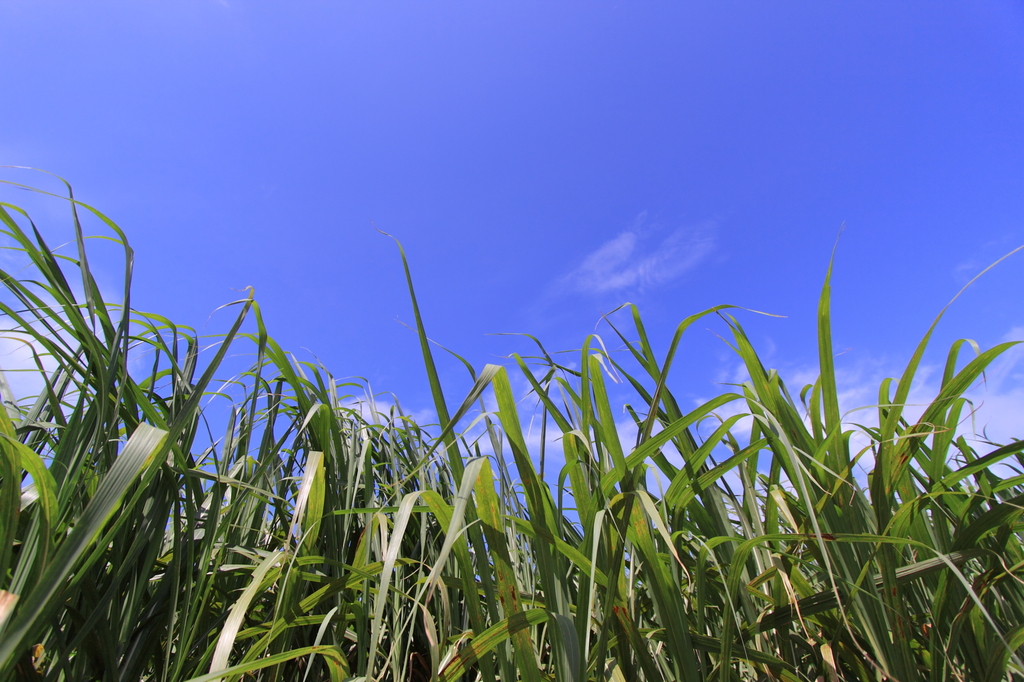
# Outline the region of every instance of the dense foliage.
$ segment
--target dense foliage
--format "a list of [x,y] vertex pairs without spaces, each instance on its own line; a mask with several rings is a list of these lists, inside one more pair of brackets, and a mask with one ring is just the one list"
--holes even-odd
[[[267,335],[252,296],[235,303],[236,323],[206,349],[195,331],[130,307],[132,253],[117,226],[96,212],[125,248],[125,298],[104,302],[89,269],[77,211],[93,210],[71,201],[78,256],[56,256],[20,209],[0,204],[4,232],[27,270],[5,266],[0,304],[7,333],[31,345],[47,378],[37,399],[15,403],[5,381],[0,440],[0,679],[39,680],[543,680],[1024,680],[1023,440],[976,449],[959,427],[971,407],[963,394],[1010,344],[983,351],[962,341],[950,349],[938,396],[912,418],[905,405],[931,330],[899,379],[884,382],[867,426],[852,426],[840,412],[830,337],[828,280],[820,297],[818,380],[794,393],[759,358],[739,323],[719,307],[680,323],[664,359],[656,358],[635,308],[628,331],[613,329],[622,352],[611,353],[593,336],[571,362],[559,364],[538,342],[538,355],[479,370],[472,392],[450,413],[417,309],[416,319],[439,422],[430,432],[392,407],[384,413],[346,398],[356,387],[340,384],[321,365],[297,361]],[[680,339],[692,322],[712,313],[724,319],[750,380],[693,410],[674,399],[668,378]],[[627,444],[608,393],[609,377],[622,377],[635,391]],[[519,414],[535,403],[548,434],[527,438]],[[232,358],[247,353],[252,364],[223,383]],[[513,395],[513,372],[531,387],[527,395]]]

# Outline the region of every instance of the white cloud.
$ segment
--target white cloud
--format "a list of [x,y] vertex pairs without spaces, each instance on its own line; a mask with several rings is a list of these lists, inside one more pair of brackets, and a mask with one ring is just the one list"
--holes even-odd
[[[1024,342],[1004,352],[988,369],[985,375],[985,381],[978,384],[969,393],[977,409],[972,422],[967,424],[972,430],[995,442],[1002,443],[1024,438]],[[1002,341],[1024,341],[1024,325],[1013,328],[1002,337]]]
[[562,283],[572,290],[583,293],[601,293],[626,289],[643,289],[655,287],[677,278],[695,267],[708,256],[714,246],[714,225],[710,223],[676,229],[659,239],[661,231],[658,227],[645,227],[646,214],[640,214],[635,225],[605,243],[585,257],[579,266],[562,279]]
[[[0,336],[0,368],[7,385],[3,391],[3,400],[15,403],[38,396],[44,389],[45,383],[37,362],[42,363],[43,369],[47,374],[55,370],[56,364],[50,356],[27,334],[5,331]],[[10,395],[6,394],[9,389]]]
[[[983,455],[994,448],[988,442],[1004,444],[1024,436],[1024,343],[1007,351],[990,365],[983,381],[979,380],[963,395],[973,402],[962,411],[957,431]],[[844,429],[854,430],[850,449],[855,453],[871,445],[871,439],[858,425],[870,428],[878,426],[878,389],[883,380],[888,377],[894,378],[890,393],[896,393],[896,380],[904,369],[904,365],[875,361],[864,361],[856,363],[845,363],[836,367],[836,382]],[[919,367],[902,412],[909,422],[915,422],[939,393],[942,371],[941,366],[925,364]],[[778,371],[794,399],[799,399],[800,390],[817,379],[819,368],[809,365],[802,365]],[[722,372],[732,384],[749,380],[745,368],[740,362]],[[715,411],[723,419],[746,412],[747,406],[740,400]],[[1024,327],[1015,327],[1003,337],[1003,341],[1024,340]],[[860,459],[860,469],[864,473],[874,465],[870,449]],[[734,430],[738,435],[751,425],[749,417],[740,421]],[[965,347],[961,355],[961,368],[971,359]],[[695,405],[705,403],[707,398],[695,401]]]
[[432,430],[437,432],[438,419],[435,411],[427,408],[410,411],[400,405],[396,397],[390,394],[374,394],[367,385],[364,397],[348,396],[340,397],[340,404],[343,408],[355,410],[362,418],[371,423],[381,424],[405,417],[421,427],[436,426]]

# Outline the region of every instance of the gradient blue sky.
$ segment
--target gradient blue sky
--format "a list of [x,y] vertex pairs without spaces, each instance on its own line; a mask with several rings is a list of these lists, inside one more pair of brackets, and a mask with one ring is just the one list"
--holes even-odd
[[[247,284],[255,287],[271,332],[287,349],[312,351],[339,376],[361,375],[415,409],[430,404],[414,334],[395,320],[412,321],[397,251],[371,224],[404,241],[431,337],[481,365],[530,346],[494,332],[530,332],[554,349],[577,348],[605,312],[626,301],[638,304],[660,349],[682,317],[717,303],[731,303],[787,316],[784,320],[741,315],[767,360],[799,380],[814,368],[815,305],[836,236],[843,224],[834,280],[836,346],[849,400],[871,402],[878,377],[898,372],[935,314],[980,268],[1024,242],[1024,4],[1017,2],[675,2],[253,2],[238,0],[79,2],[0,0],[1,163],[40,167],[69,179],[79,199],[103,210],[127,232],[137,253],[136,306],[197,327]],[[988,275],[957,302],[936,336],[934,365],[954,338],[973,337],[984,346],[1024,336],[1023,253]],[[683,349],[675,390],[685,398],[708,397],[736,375],[736,364],[711,322],[696,326]],[[1022,363],[1006,362],[987,389],[1002,421],[1024,410]],[[67,235],[63,212],[38,205],[35,216],[56,243]],[[452,403],[468,385],[457,363],[441,362]],[[55,188],[47,179],[8,169],[2,177]],[[32,204],[25,194],[0,189],[4,201]]]

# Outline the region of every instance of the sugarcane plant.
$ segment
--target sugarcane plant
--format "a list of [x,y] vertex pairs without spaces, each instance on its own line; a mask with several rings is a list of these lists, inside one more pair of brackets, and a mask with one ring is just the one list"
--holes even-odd
[[[628,305],[608,321],[608,337],[589,336],[567,362],[533,339],[538,352],[478,369],[464,362],[474,384],[462,401],[448,403],[415,295],[409,265],[399,244],[437,423],[418,424],[395,403],[382,408],[359,382],[339,381],[320,363],[297,360],[268,335],[252,290],[226,307],[234,316],[222,333],[210,336],[131,306],[132,249],[115,223],[66,191],[75,255],[52,249],[24,210],[0,202],[5,244],[22,268],[2,258],[0,312],[6,337],[28,350],[39,395],[15,396],[8,381],[0,385],[0,680],[218,680],[529,681],[668,680],[1024,680],[1024,525],[1024,440],[998,444],[973,439],[963,425],[973,406],[967,393],[1011,343],[984,350],[968,340],[952,344],[934,400],[914,410],[907,402],[937,319],[898,378],[883,381],[870,411],[844,412],[832,356],[829,267],[818,308],[818,379],[793,391],[761,361],[731,305],[692,314],[678,326],[663,357],[656,356],[638,308]],[[685,331],[706,317],[720,319],[748,378],[693,409],[675,398],[669,379]],[[83,214],[96,220],[124,253],[123,295],[115,302],[104,300],[89,265]],[[537,441],[522,426],[531,411],[543,434]],[[631,401],[616,410],[624,386]]]

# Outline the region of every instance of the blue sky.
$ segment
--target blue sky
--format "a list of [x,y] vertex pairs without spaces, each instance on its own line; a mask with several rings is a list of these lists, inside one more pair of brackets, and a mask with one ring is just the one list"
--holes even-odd
[[[416,342],[398,252],[373,226],[397,236],[406,246],[430,336],[479,365],[531,346],[495,332],[529,332],[554,349],[577,348],[604,313],[627,301],[638,304],[660,349],[685,315],[726,302],[787,317],[740,316],[771,365],[804,379],[815,363],[815,306],[832,248],[842,224],[834,282],[835,343],[850,399],[871,402],[878,378],[898,372],[935,315],[974,273],[1024,241],[1024,4],[1017,2],[908,3],[406,2],[74,2],[0,0],[4,47],[1,53],[0,163],[39,167],[69,179],[79,199],[104,211],[127,232],[136,252],[135,306],[202,328],[213,310],[253,285],[272,333],[286,348],[315,354],[338,376],[363,376],[417,410],[430,404]],[[934,365],[955,338],[972,337],[984,346],[1024,336],[1023,253],[986,276],[956,303],[936,335]],[[736,362],[720,338],[721,323],[695,326],[683,348],[674,390],[685,399],[709,397],[736,377]],[[1001,423],[1024,408],[1022,363],[1007,362],[986,390]],[[4,201],[29,205],[54,243],[67,237],[63,212],[2,189]],[[441,361],[452,403],[469,386],[458,363]],[[3,178],[54,187],[53,182],[18,171],[3,171]]]

